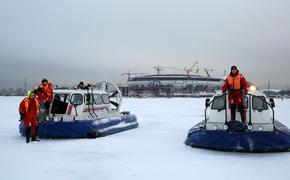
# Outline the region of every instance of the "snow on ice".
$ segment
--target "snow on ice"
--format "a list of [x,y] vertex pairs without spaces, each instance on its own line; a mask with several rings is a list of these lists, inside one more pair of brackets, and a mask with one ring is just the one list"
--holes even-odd
[[[290,152],[258,154],[223,152],[192,148],[183,144],[189,129],[203,119],[204,99],[200,98],[150,98],[144,99],[124,98],[122,110],[128,110],[137,115],[139,128],[96,139],[64,139],[60,140],[46,139],[25,145],[25,139],[18,133],[18,106],[22,97],[0,97],[0,147],[1,179],[18,179],[44,180],[48,179],[77,180],[81,179],[86,180],[123,180],[157,180],[208,179],[223,180],[227,179],[240,180],[249,179],[266,180],[271,179],[290,180]],[[290,100],[276,100],[276,117],[290,128]]]

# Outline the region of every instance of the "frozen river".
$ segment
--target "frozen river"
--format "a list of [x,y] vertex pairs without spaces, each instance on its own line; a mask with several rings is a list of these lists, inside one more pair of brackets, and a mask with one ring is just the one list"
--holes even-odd
[[[151,180],[213,179],[218,180],[231,179],[235,180],[252,179],[271,180],[275,179],[284,180],[290,180],[290,153],[276,153],[258,154],[221,152],[187,147],[184,143],[188,130],[199,121],[203,120],[204,99],[194,98],[155,98],[141,99],[123,98],[122,110],[128,110],[137,115],[139,123],[139,128],[96,139],[77,139],[61,140],[43,139],[39,142],[26,144],[24,139],[18,132],[18,107],[21,97],[0,97],[0,145],[1,179],[29,179],[33,180],[60,179],[75,180],[79,179],[88,180]],[[290,100],[276,100],[276,118],[290,127]]]

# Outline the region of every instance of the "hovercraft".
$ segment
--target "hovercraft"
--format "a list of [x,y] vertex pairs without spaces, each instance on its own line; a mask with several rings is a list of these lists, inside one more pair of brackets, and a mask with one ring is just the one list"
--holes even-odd
[[[120,90],[114,85],[107,82],[100,82],[94,87],[89,87],[85,89],[55,89],[54,91],[53,100],[50,106],[49,113],[47,116],[42,119],[39,118],[38,129],[38,136],[41,138],[93,138],[105,136],[138,127],[137,117],[128,111],[124,112],[120,112],[121,100],[122,98]],[[25,129],[23,121],[21,121],[19,126],[20,135],[25,136]]]
[[273,98],[267,99],[264,94],[257,92],[252,92],[244,95],[244,105],[246,116],[246,122],[242,124],[241,119],[237,114],[236,120],[230,120],[230,110],[228,106],[228,99],[227,94],[218,93],[214,95],[212,99],[206,99],[205,106],[205,119],[193,127],[189,130],[185,144],[192,147],[216,150],[224,151],[243,152],[281,152],[290,150],[290,130],[283,124],[275,119],[275,113],[274,109],[275,105]]

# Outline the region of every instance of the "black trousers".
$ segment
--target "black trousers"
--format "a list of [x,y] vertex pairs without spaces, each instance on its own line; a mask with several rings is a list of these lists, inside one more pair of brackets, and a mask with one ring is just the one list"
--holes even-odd
[[243,104],[237,105],[233,104],[229,106],[231,110],[231,120],[236,120],[236,112],[237,108],[239,110],[242,122],[245,122],[246,121],[245,116],[245,109]]

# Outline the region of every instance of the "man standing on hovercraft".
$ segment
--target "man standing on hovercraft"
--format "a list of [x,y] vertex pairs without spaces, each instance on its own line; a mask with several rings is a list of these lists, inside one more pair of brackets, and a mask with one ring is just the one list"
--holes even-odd
[[222,87],[222,92],[225,93],[228,91],[229,93],[228,99],[229,101],[229,106],[231,110],[231,120],[235,120],[236,118],[236,109],[238,108],[240,112],[242,122],[244,123],[246,122],[246,118],[245,114],[243,97],[243,93],[247,93],[248,91],[248,87],[247,82],[245,78],[242,74],[239,73],[239,71],[236,66],[232,66],[231,69],[231,71]]

